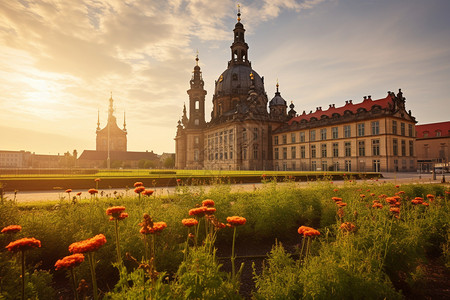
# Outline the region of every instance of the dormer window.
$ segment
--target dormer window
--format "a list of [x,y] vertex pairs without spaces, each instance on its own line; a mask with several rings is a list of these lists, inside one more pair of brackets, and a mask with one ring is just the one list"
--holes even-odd
[[434,136],[439,137],[441,136],[441,131],[440,130],[436,130],[436,133],[435,131],[436,135]]

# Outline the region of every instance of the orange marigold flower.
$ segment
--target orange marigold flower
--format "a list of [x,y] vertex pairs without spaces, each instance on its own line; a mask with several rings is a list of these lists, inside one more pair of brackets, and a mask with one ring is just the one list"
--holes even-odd
[[435,196],[431,194],[427,194],[427,196],[425,197],[430,198],[434,198]]
[[339,191],[339,189],[335,189],[332,191],[337,192]]
[[339,207],[343,207],[347,206],[347,203],[343,202],[337,202],[337,204]]
[[356,227],[353,223],[349,222],[346,222],[341,224],[340,229],[343,231],[349,232],[353,232],[354,231]]
[[13,234],[18,232],[21,231],[22,227],[19,225],[11,225],[4,227],[1,231],[1,233],[9,234]]
[[405,191],[400,191],[396,193],[399,195],[405,194]]
[[121,213],[117,218],[117,220],[122,220],[128,217],[129,217],[128,213]]
[[320,232],[318,230],[311,228],[310,229],[303,232],[303,236],[305,237],[310,236],[316,236],[320,235]]
[[203,207],[194,208],[190,210],[189,209],[189,214],[190,216],[194,216],[203,217],[205,215],[207,208],[208,207],[201,206]]
[[95,251],[97,250],[106,243],[106,238],[103,234],[99,234],[95,236],[86,240],[81,241],[73,243],[69,246],[69,251],[72,253],[82,253]]
[[84,255],[80,253],[76,253],[65,257],[62,259],[58,260],[55,264],[55,269],[58,270],[64,268],[68,269],[76,267],[84,261]]
[[446,194],[450,194],[450,191],[445,191]]
[[332,197],[332,200],[336,202],[342,201],[342,198],[336,197]]
[[118,217],[126,208],[123,206],[114,206],[106,209],[106,215],[110,215],[114,217]]
[[29,249],[41,247],[41,241],[34,238],[23,238],[18,240],[17,240],[10,243],[5,247],[8,251],[15,252],[28,250]]
[[390,204],[394,204],[396,201],[397,200],[392,197],[388,197],[384,200]]
[[146,189],[141,193],[146,196],[151,196],[154,192],[154,190]]
[[401,197],[399,196],[393,196],[392,198],[396,200],[397,201],[401,200]]
[[212,215],[216,212],[216,208],[212,207],[207,207],[206,211],[205,212],[206,215]]
[[400,214],[400,209],[397,207],[391,207],[390,210],[390,212],[398,214],[399,212]]
[[385,198],[388,196],[384,194],[382,194],[378,196],[381,200],[381,198]]
[[89,188],[88,193],[92,195],[93,194],[97,194],[98,192],[98,190],[96,189],[90,189]]
[[137,187],[143,186],[143,183],[141,182],[135,182],[134,185],[135,189]]
[[383,208],[383,205],[382,204],[377,202],[378,203],[374,203],[372,206],[372,208]]
[[411,203],[415,205],[418,204],[422,204],[423,202],[423,200],[421,199],[416,199],[419,198],[420,197],[415,197],[417,198],[412,200],[411,199]]
[[367,197],[363,194],[360,194],[361,199],[362,198],[363,198]]
[[72,189],[68,189],[64,192],[69,193],[73,192],[72,191]]
[[134,190],[135,193],[139,194],[145,191],[145,187],[143,186],[137,186]]
[[167,224],[164,222],[154,222],[153,225],[153,227],[147,226],[143,226],[140,231],[141,234],[155,234],[160,232],[167,227]]
[[214,201],[210,199],[205,199],[207,200],[202,201],[202,206],[208,207],[212,207],[216,204],[215,203]]
[[399,185],[394,186],[397,188],[398,188],[401,186]]
[[102,180],[99,178],[97,178],[93,181],[98,182]]
[[232,217],[227,217],[227,221],[231,226],[235,226],[244,225],[246,223],[246,219],[244,217],[236,216],[230,216]]
[[181,179],[178,179],[176,180],[178,184],[179,183],[181,182]]
[[428,207],[430,205],[426,202],[424,202],[421,204]]
[[375,193],[371,193],[370,196],[374,197],[375,195]]
[[182,222],[183,226],[190,227],[194,226],[198,224],[198,221],[196,219],[192,218],[187,218],[189,219],[183,219]]
[[79,192],[75,195],[79,196],[83,193],[81,192]]

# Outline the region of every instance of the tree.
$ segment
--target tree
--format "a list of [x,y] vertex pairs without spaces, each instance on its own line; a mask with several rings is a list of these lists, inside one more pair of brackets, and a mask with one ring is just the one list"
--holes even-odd
[[164,161],[164,164],[163,164],[165,168],[171,169],[174,168],[175,164],[175,161],[173,156],[171,156],[167,157]]

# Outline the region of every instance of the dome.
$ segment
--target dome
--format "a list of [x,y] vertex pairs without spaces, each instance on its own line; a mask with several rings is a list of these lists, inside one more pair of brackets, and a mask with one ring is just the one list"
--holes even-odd
[[283,99],[278,91],[278,89],[273,99],[269,102],[269,106],[277,106],[279,105],[286,106],[286,101]]
[[262,78],[249,66],[245,65],[236,64],[232,65],[220,75],[216,83],[215,90],[215,95],[229,95],[234,94],[243,95],[247,95],[251,85],[252,85],[252,81],[249,74],[253,73],[254,79],[254,89],[259,93],[264,93],[264,86]]

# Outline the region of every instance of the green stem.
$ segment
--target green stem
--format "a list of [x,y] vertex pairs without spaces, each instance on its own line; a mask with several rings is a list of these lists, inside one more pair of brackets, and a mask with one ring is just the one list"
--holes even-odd
[[188,250],[189,236],[190,230],[188,226],[187,228],[187,233],[188,231],[187,238],[187,239],[185,243],[184,256],[184,260],[186,263],[187,259]]
[[95,267],[94,252],[88,252],[88,257],[90,268],[92,281],[93,291],[94,300],[98,300],[97,287],[96,276],[95,271]]
[[25,298],[25,252],[23,249],[21,255],[22,274],[21,278],[22,288],[22,300],[26,299]]
[[154,234],[151,234],[151,259],[153,259],[153,263],[154,263],[155,257],[155,239]]
[[303,235],[302,241],[302,245],[300,253],[300,260],[301,260],[303,256],[303,252],[305,243],[305,238]]
[[196,226],[196,231],[194,239],[195,245],[195,247],[197,247],[198,239],[199,230],[201,219],[200,220],[199,218],[198,223]]
[[147,261],[148,261],[148,245],[147,234],[144,234],[144,260]]
[[232,266],[232,277],[234,280],[235,276],[235,241],[236,231],[236,227],[234,227],[233,235],[232,248],[231,260]]
[[72,284],[73,286],[73,290],[75,297],[76,300],[80,300],[79,299],[77,291],[76,282],[74,271],[73,268],[70,268],[70,272]]
[[310,248],[309,250],[310,246],[310,242],[311,238],[309,235],[307,238],[307,245],[306,249],[305,264],[306,264],[309,254]]
[[122,264],[122,259],[120,250],[119,239],[119,234],[118,221],[119,220],[115,219],[115,231],[116,245],[117,257],[117,261],[120,267]]

